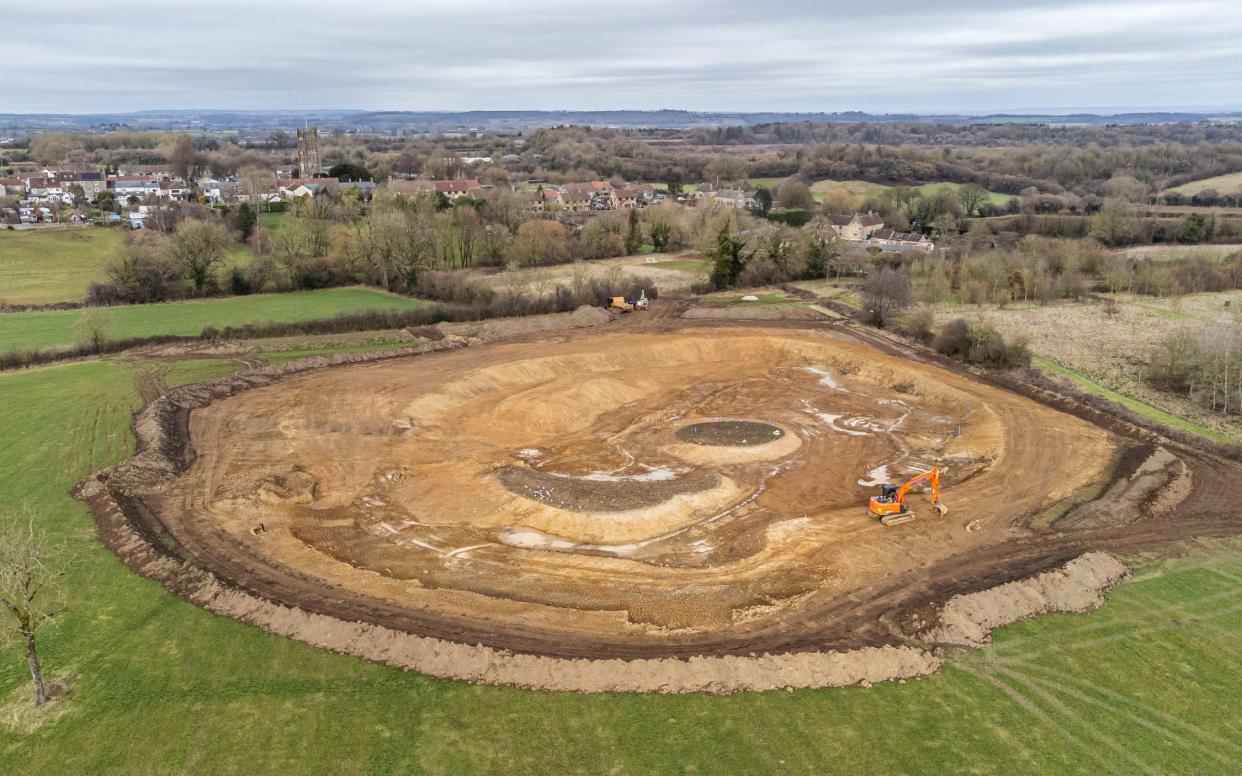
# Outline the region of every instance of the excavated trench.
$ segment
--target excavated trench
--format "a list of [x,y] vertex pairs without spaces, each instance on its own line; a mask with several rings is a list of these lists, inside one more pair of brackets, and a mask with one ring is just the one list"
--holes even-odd
[[[151,405],[136,422],[142,454],[84,486],[110,545],[135,567],[210,608],[333,648],[445,675],[528,686],[558,684],[509,677],[508,651],[586,661],[608,660],[616,682],[581,681],[568,689],[628,688],[624,667],[665,659],[731,660],[663,690],[803,686],[872,677],[871,668],[844,669],[840,650],[869,647],[872,667],[902,665],[907,674],[933,670],[939,659],[892,643],[891,623],[935,603],[1062,564],[1085,551],[1165,545],[1180,538],[1237,533],[1239,518],[1201,509],[1203,487],[1237,482],[1234,462],[1121,434],[935,363],[911,360],[830,331],[788,328],[685,327],[667,323],[647,330],[469,347],[451,340],[426,343],[399,358],[358,357],[273,369],[171,392]],[[899,480],[933,465],[941,467],[950,515],[886,529],[864,507],[878,473]],[[1032,532],[1025,519],[1104,480],[1118,515],[1096,502],[1072,511],[1054,532]],[[753,674],[785,670],[750,654],[783,655],[806,670],[785,684]],[[360,622],[403,644],[380,649],[354,631]],[[1104,588],[1120,577],[1111,571],[1096,574]]]

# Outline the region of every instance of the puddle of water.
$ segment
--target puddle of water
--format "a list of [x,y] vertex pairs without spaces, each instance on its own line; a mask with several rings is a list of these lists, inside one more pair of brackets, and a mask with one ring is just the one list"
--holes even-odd
[[815,416],[836,432],[853,436],[870,436],[871,434],[867,431],[862,431],[845,427],[849,423],[848,419],[845,423],[839,425],[837,421],[843,417],[843,414],[837,414],[821,412],[816,412]]
[[641,544],[602,545],[580,544],[546,534],[535,529],[520,527],[508,527],[501,532],[499,538],[500,544],[526,549],[587,550],[599,551],[619,555],[629,555],[640,548]]
[[820,369],[813,367],[805,367],[806,371],[819,377],[819,383],[831,389],[840,391],[844,390],[830,373],[826,370]]
[[[667,467],[644,467],[648,470],[640,474],[628,475],[620,475],[610,472],[593,472],[580,478],[585,480],[614,482],[619,481],[634,481],[643,482],[666,481],[676,479],[679,472]],[[569,475],[552,474],[555,476],[561,476],[568,477]]]
[[870,471],[862,478],[857,481],[860,486],[871,487],[886,483],[891,482],[891,476],[887,464],[875,468]]

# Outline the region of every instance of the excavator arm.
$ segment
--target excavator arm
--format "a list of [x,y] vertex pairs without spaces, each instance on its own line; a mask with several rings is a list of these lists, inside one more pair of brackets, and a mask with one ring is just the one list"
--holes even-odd
[[925,482],[930,483],[931,493],[931,503],[936,504],[939,500],[939,473],[938,468],[934,468],[929,471],[914,477],[906,481],[897,491],[895,497],[895,503],[903,503],[905,498],[909,491]]

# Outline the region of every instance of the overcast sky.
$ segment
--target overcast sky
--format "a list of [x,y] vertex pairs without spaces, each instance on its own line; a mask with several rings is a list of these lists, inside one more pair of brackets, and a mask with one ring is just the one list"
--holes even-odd
[[0,14],[0,45],[10,72],[0,81],[0,112],[90,112],[169,108],[344,108],[404,110],[677,108],[715,110],[982,112],[1035,108],[1242,108],[1242,0],[1042,0],[1027,2],[996,0],[699,1],[487,0],[335,0],[62,0],[54,4],[13,1]]

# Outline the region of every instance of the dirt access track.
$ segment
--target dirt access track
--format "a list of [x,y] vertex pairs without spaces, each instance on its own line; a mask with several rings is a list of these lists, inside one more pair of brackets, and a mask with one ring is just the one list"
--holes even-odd
[[[1242,518],[1222,508],[1239,490],[1238,465],[1116,421],[1061,410],[882,339],[862,338],[844,327],[780,321],[742,327],[635,315],[602,329],[547,332],[469,347],[458,337],[428,341],[401,357],[351,356],[263,370],[170,392],[137,417],[141,454],[84,485],[106,540],[131,566],[208,608],[328,647],[441,675],[527,686],[573,689],[711,690],[840,684],[925,673],[937,667],[936,644],[960,644],[962,596],[1045,571],[1038,598],[1023,592],[1010,620],[1047,608],[1083,608],[1125,572],[1115,561],[1075,562],[1091,594],[1061,590],[1075,581],[1052,569],[1093,550],[1142,551],[1194,537],[1237,534]],[[910,498],[916,521],[885,528],[865,508],[879,483],[903,478],[938,465],[949,515],[939,518],[921,493]],[[1029,528],[1031,517],[1108,482],[1104,499],[1074,508],[1049,531]],[[979,617],[975,643],[1007,616],[994,595]],[[954,595],[953,629],[939,616]]]

